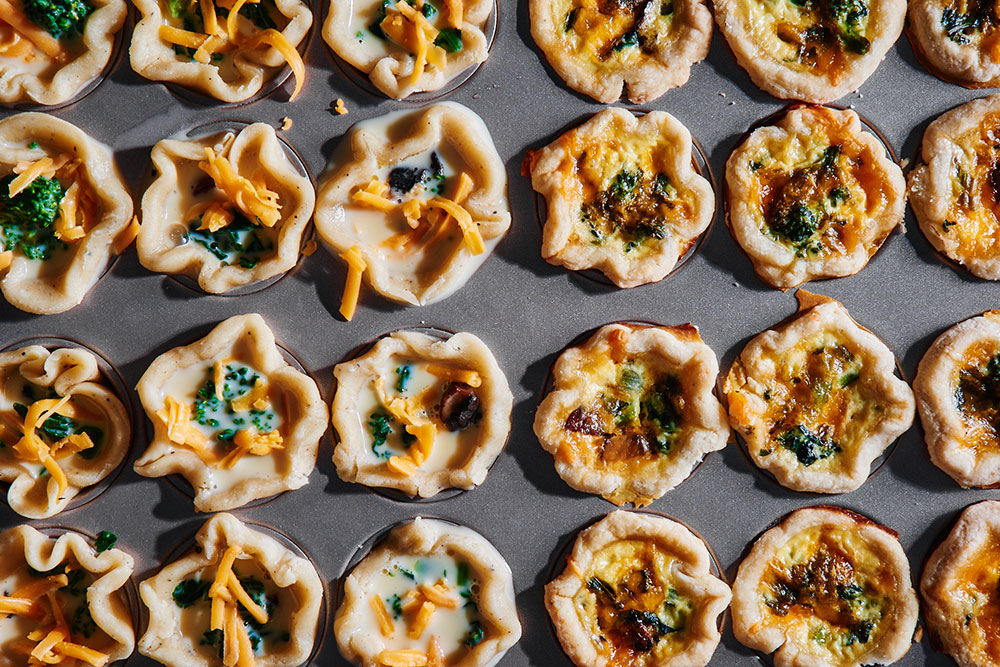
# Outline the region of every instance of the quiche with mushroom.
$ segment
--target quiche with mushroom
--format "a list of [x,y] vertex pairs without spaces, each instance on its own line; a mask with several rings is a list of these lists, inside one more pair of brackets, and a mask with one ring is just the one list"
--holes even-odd
[[489,45],[485,30],[495,5],[494,0],[354,0],[350,2],[330,0],[329,12],[323,27],[323,39],[339,57],[368,76],[375,87],[393,99],[403,99],[415,93],[438,91],[468,68],[478,65],[487,59]]
[[616,323],[602,327],[582,344],[567,348],[559,357],[552,370],[553,389],[538,406],[533,429],[544,449],[553,455],[557,472],[570,486],[580,491],[598,494],[614,504],[634,503],[639,506],[648,504],[685,480],[707,453],[725,448],[729,434],[724,409],[713,393],[719,369],[714,353],[700,338],[697,328],[690,324],[668,327]]
[[137,392],[155,431],[147,451],[135,462],[135,471],[146,477],[158,477],[174,473],[182,475],[194,489],[194,503],[196,510],[210,512],[236,508],[251,501],[304,486],[315,465],[319,441],[326,429],[327,413],[315,381],[286,362],[262,316],[249,314],[229,318],[218,325],[205,337],[193,343],[170,350],[155,359],[137,383]]
[[152,160],[157,176],[145,192],[141,204],[142,222],[136,243],[140,261],[149,270],[195,277],[203,290],[217,294],[276,276],[293,268],[298,261],[302,239],[314,208],[315,194],[310,179],[297,170],[271,125],[256,123],[233,132],[218,133],[192,140],[163,139],[152,148]]
[[711,184],[697,171],[692,158],[692,139],[687,129],[669,113],[654,110],[638,118],[626,109],[612,108],[600,112],[584,124],[569,131],[541,150],[528,152],[523,165],[524,174],[532,176],[532,187],[546,198],[548,212],[542,238],[542,255],[548,262],[575,270],[597,268],[622,289],[657,281],[667,276],[710,224],[716,205]]
[[545,605],[561,644],[568,656],[580,667],[703,667],[708,664],[721,638],[718,621],[731,599],[730,588],[712,572],[712,559],[704,543],[686,527],[670,519],[648,514],[616,510],[578,534],[564,572],[545,586]]
[[759,334],[745,346],[729,371],[724,386],[732,428],[743,438],[753,463],[773,474],[781,485],[794,490],[822,493],[842,493],[859,488],[868,478],[871,465],[891,443],[911,426],[914,415],[914,396],[908,385],[894,375],[896,358],[879,338],[857,324],[838,301],[799,291],[800,311],[791,319]]
[[417,331],[398,331],[379,340],[368,352],[333,368],[337,384],[331,419],[340,439],[333,455],[339,476],[346,481],[400,490],[412,496],[430,497],[447,488],[470,489],[482,483],[507,440],[513,399],[505,376],[487,346],[473,334],[459,333],[442,340]]
[[820,667],[858,667],[875,664],[890,664],[902,658],[909,648],[918,618],[918,599],[911,584],[909,564],[895,532],[863,516],[838,507],[818,506],[794,511],[760,536],[740,565],[733,586],[732,613],[734,634],[741,644],[772,655],[774,667],[809,665]]
[[6,174],[0,181],[0,289],[9,303],[24,311],[43,314],[60,313],[78,305],[97,281],[123,239],[127,240],[132,216],[132,200],[117,170],[110,150],[70,123],[43,113],[23,113],[0,119],[0,173]]
[[970,88],[993,87],[1000,83],[1000,33],[996,32],[1000,24],[1000,16],[992,3],[979,0],[912,0],[908,9],[909,22],[908,31],[915,53],[923,64],[938,77]]
[[624,95],[631,103],[643,103],[659,97],[668,90],[682,85],[688,80],[692,65],[702,60],[708,53],[712,30],[711,14],[702,0],[531,0],[529,4],[532,37],[554,70],[572,88],[606,104],[616,102]]
[[343,581],[343,595],[334,622],[334,633],[341,653],[348,661],[366,666],[445,667],[486,667],[496,664],[521,635],[510,568],[496,548],[474,530],[453,524],[419,517],[397,526],[360,561]]
[[849,110],[805,106],[792,109],[776,122],[754,130],[731,154],[726,167],[727,222],[734,237],[752,261],[756,274],[770,286],[785,290],[813,279],[848,276],[862,270],[895,227],[902,228],[905,200],[905,180],[899,167],[887,156],[885,148],[873,134],[863,130],[858,115]]
[[210,518],[195,535],[195,547],[139,585],[140,597],[149,610],[149,624],[139,643],[139,652],[169,667],[297,667],[306,663],[314,647],[323,597],[323,583],[312,564],[272,537],[248,526],[229,514],[221,513]]
[[341,312],[349,321],[353,316],[363,275],[375,291],[392,300],[418,306],[443,299],[460,289],[485,260],[509,229],[511,218],[506,192],[506,171],[486,126],[476,113],[461,105],[446,101],[413,111],[396,112],[356,124],[335,152],[329,174],[319,186],[315,223],[321,239],[349,265]]

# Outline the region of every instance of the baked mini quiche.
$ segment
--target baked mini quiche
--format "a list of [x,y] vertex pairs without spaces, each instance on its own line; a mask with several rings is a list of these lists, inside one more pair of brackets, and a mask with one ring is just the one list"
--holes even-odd
[[71,347],[48,349],[39,344],[0,352],[0,480],[9,483],[7,498],[9,506],[20,515],[34,519],[50,517],[65,509],[81,491],[100,482],[116,469],[128,453],[132,432],[128,411],[101,375],[96,357],[86,349]]
[[495,5],[494,0],[356,0],[350,1],[330,0],[328,14],[323,27],[323,38],[332,50],[342,59],[368,76],[376,88],[391,98],[402,99],[416,93],[440,90],[466,70],[487,60],[489,44],[485,31]]
[[908,14],[909,18],[908,33],[919,60],[933,73],[944,80],[972,88],[996,86],[1000,79],[1000,35],[996,30],[1000,23],[996,10],[991,4],[977,0],[914,0],[909,3]]
[[545,605],[564,651],[578,667],[703,667],[708,664],[720,640],[719,616],[724,612],[732,596],[728,585],[712,572],[712,558],[704,542],[679,522],[656,515],[618,510],[578,533],[564,571],[545,586]]
[[142,17],[134,28],[129,54],[132,68],[146,79],[177,84],[227,103],[242,102],[259,93],[287,64],[295,78],[295,86],[288,101],[294,100],[304,84],[305,66],[298,50],[308,35],[313,19],[309,4],[303,0],[133,0]]
[[496,664],[521,635],[510,568],[495,547],[472,529],[441,521],[417,517],[392,529],[343,580],[343,591],[334,622],[334,632],[341,654],[350,662],[367,667],[486,667]]
[[6,117],[0,121],[0,182],[0,290],[9,303],[23,311],[44,314],[63,312],[78,305],[101,276],[113,253],[132,239],[128,235],[133,211],[131,197],[116,167],[110,150],[70,123],[46,114],[29,112]]
[[118,539],[113,533],[101,531],[92,547],[81,534],[67,530],[51,537],[25,525],[20,525],[0,532],[0,648],[0,667],[16,667],[42,665],[59,665],[63,667],[104,666],[124,659],[132,654],[135,642],[134,631],[124,589],[133,571],[133,557],[112,546]]
[[506,171],[483,120],[468,108],[449,101],[410,111],[395,112],[354,125],[334,155],[329,171],[320,184],[315,221],[321,239],[349,266],[341,313],[348,321],[353,317],[363,276],[375,291],[394,301],[418,306],[438,301],[459,290],[486,259],[509,229],[511,218],[506,192]]
[[855,90],[871,76],[902,32],[906,9],[906,0],[717,0],[714,5],[716,20],[737,60],[757,86],[776,97],[818,103],[833,101]]
[[153,146],[152,157],[156,177],[144,194],[141,207],[142,222],[136,242],[140,262],[150,270],[194,278],[205,292],[220,293],[275,277],[293,268],[298,261],[302,240],[314,208],[315,193],[308,177],[297,170],[271,125],[256,123],[239,129],[190,140],[165,139]]
[[489,348],[477,336],[462,332],[443,339],[416,331],[398,331],[380,339],[368,352],[333,368],[337,383],[332,409],[332,423],[340,438],[333,455],[339,476],[346,481],[399,490],[412,496],[430,497],[447,488],[470,489],[482,483],[508,439],[513,398],[506,379]]
[[164,352],[154,360],[139,381],[136,390],[155,431],[148,449],[134,464],[136,472],[149,478],[178,473],[194,487],[194,506],[199,511],[212,512],[239,507],[251,501],[304,486],[315,465],[319,441],[327,427],[327,411],[314,380],[285,361],[270,329],[259,314],[249,314],[227,318],[199,341]]
[[924,616],[935,647],[951,655],[960,667],[991,667],[1000,663],[1000,587],[1000,501],[986,500],[967,507],[944,540],[928,558],[921,577],[920,588]]
[[622,107],[603,110],[582,125],[566,132],[547,147],[527,153],[521,171],[532,178],[532,187],[547,199],[547,216],[543,232],[542,255],[548,262],[574,270],[596,268],[623,289],[661,280],[671,272],[710,224],[715,210],[715,198],[711,185],[697,170],[692,160],[692,139],[687,129],[674,116],[658,110],[637,117]]
[[932,245],[947,258],[963,266],[977,277],[990,280],[1000,280],[1000,221],[993,210],[1000,198],[993,167],[1000,156],[1000,150],[994,136],[1000,125],[1000,95],[991,95],[959,106],[941,115],[928,126],[922,140],[921,161],[908,175],[908,196],[921,230]]
[[5,104],[28,103],[50,106],[69,102],[100,76],[109,62],[114,49],[115,35],[122,27],[127,11],[125,0],[4,0],[0,4],[0,102]]
[[855,111],[802,105],[787,112],[777,122],[756,129],[731,153],[726,166],[727,223],[736,240],[751,259],[757,276],[774,288],[787,289],[814,279],[849,276],[863,269],[894,228],[902,228],[905,200],[905,181],[899,166],[891,160],[878,138],[864,130]]
[[683,482],[707,453],[725,448],[729,434],[724,409],[713,393],[719,370],[714,353],[700,338],[697,328],[689,324],[671,327],[616,323],[603,326],[581,344],[567,348],[558,358],[552,370],[552,390],[541,402],[535,415],[534,431],[544,449],[553,455],[557,473],[575,490],[598,494],[614,504],[646,505]]
[[817,506],[794,511],[758,538],[739,567],[733,585],[732,614],[734,635],[742,644],[772,656],[775,667],[806,665],[817,667],[855,667],[890,664],[902,658],[909,648],[918,620],[918,599],[911,584],[909,564],[895,532],[863,516],[839,507]]
[[170,667],[296,667],[306,664],[316,641],[320,611],[324,596],[323,583],[311,563],[271,536],[248,526],[230,514],[220,513],[210,518],[195,535],[195,546],[180,558],[166,565],[139,586],[140,597],[149,610],[148,628],[139,641],[139,653]]
[[712,30],[711,14],[702,0],[641,0],[626,2],[602,0],[529,0],[532,37],[552,68],[571,88],[606,104],[616,102],[624,95],[631,103],[643,103],[659,97],[668,90],[682,85],[688,80],[692,65],[702,60],[708,53]]
[[895,356],[879,338],[856,323],[840,302],[799,290],[800,310],[795,316],[757,335],[745,346],[729,370],[723,389],[727,400],[731,426],[744,441],[750,457],[757,466],[773,474],[780,484],[793,490],[821,493],[842,493],[859,488],[869,476],[871,465],[913,423],[915,397],[907,384],[895,376]]

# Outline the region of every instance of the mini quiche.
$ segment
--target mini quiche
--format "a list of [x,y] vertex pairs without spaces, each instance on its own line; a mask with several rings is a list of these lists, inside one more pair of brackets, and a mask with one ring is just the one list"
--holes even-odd
[[647,505],[685,480],[707,453],[725,448],[729,434],[725,411],[713,393],[719,369],[714,353],[700,338],[697,328],[690,324],[668,327],[616,323],[602,327],[582,344],[567,348],[558,358],[552,370],[552,391],[539,403],[533,429],[544,449],[553,455],[557,472],[575,490],[598,494],[614,504]]
[[462,332],[443,340],[415,331],[397,331],[379,340],[368,352],[333,368],[337,384],[332,410],[332,423],[340,438],[333,455],[339,476],[346,481],[400,490],[412,496],[430,497],[447,488],[471,489],[483,482],[508,438],[513,399],[507,380],[488,347],[477,336]]
[[496,664],[521,635],[510,568],[495,547],[479,534],[467,528],[437,520],[418,518],[394,527],[343,580],[343,592],[333,627],[340,652],[350,662],[364,666],[445,667],[487,667]]
[[299,173],[270,125],[258,122],[234,132],[217,133],[196,140],[161,140],[152,149],[152,161],[157,175],[141,199],[142,222],[136,243],[140,262],[150,270],[196,278],[200,287],[207,292],[220,293],[277,276],[293,268],[298,260],[303,237],[314,208],[315,194],[309,178]]
[[68,531],[51,538],[25,524],[5,530],[0,535],[0,658],[0,667],[16,667],[41,665],[80,666],[103,666],[126,658],[132,654],[135,642],[134,631],[124,589],[133,571],[133,557],[112,546],[118,537],[104,531],[98,536],[95,547],[90,546],[81,534]]
[[887,156],[885,148],[873,134],[863,131],[859,117],[854,111],[806,106],[792,109],[773,124],[754,130],[732,153],[726,165],[727,222],[734,237],[752,261],[757,276],[776,289],[788,289],[813,279],[849,276],[863,269],[894,228],[902,228],[906,185],[900,167]]
[[909,3],[908,15],[909,19],[908,33],[918,59],[934,74],[940,78],[971,88],[993,87],[1000,83],[1000,34],[996,31],[1000,24],[1000,17],[992,4],[980,0],[914,0]]
[[910,580],[909,564],[895,532],[863,516],[838,507],[818,506],[794,511],[758,538],[737,570],[733,586],[732,613],[734,634],[741,644],[772,655],[775,667],[806,665],[817,667],[855,667],[890,664],[902,658],[909,648],[918,618],[918,600]]
[[128,411],[102,378],[96,357],[89,351],[79,348],[59,348],[51,350],[37,344],[0,353],[0,480],[10,484],[7,494],[9,506],[20,515],[34,519],[50,517],[64,510],[78,493],[106,478],[122,463],[129,449],[132,431]]
[[751,459],[759,467],[773,474],[781,485],[794,490],[821,493],[842,493],[859,488],[869,476],[871,464],[912,424],[915,409],[913,393],[906,383],[896,377],[894,353],[876,336],[857,324],[840,302],[799,291],[800,310],[795,317],[757,335],[745,346],[731,368],[724,384],[731,426],[743,439]]
[[602,111],[582,125],[567,132],[545,148],[527,153],[522,170],[532,178],[532,187],[547,199],[547,217],[543,231],[542,256],[548,262],[574,270],[597,268],[619,287],[626,288],[661,280],[668,275],[711,223],[715,208],[715,195],[709,182],[699,174],[692,160],[692,139],[687,129],[674,117],[663,111],[653,111],[638,118],[626,109],[612,108]]
[[289,66],[295,78],[295,86],[288,101],[295,100],[305,80],[305,66],[299,51],[311,27],[313,19],[309,4],[303,0],[133,0],[142,17],[134,29],[129,55],[132,67],[139,75],[151,80],[175,83],[227,103],[242,102],[258,94],[269,81],[280,75],[279,69]]
[[115,34],[122,28],[127,11],[125,0],[3,0],[0,4],[0,102],[5,104],[32,103],[49,106],[63,104],[73,99],[102,74],[114,51]]
[[624,95],[633,103],[643,103],[659,97],[668,90],[682,85],[688,80],[692,65],[702,60],[708,53],[712,30],[711,13],[702,0],[529,0],[532,37],[554,70],[571,88],[606,104],[616,102]]
[[565,654],[579,667],[703,667],[708,664],[720,640],[718,619],[730,602],[730,588],[711,571],[712,559],[704,543],[682,524],[660,516],[616,510],[578,534],[564,572],[545,586],[545,605]]
[[776,97],[818,103],[833,101],[855,90],[871,76],[902,32],[906,10],[906,0],[718,0],[714,3],[716,20],[738,62],[757,86]]
[[440,90],[468,68],[481,64],[487,59],[489,45],[485,30],[495,5],[492,0],[329,0],[329,12],[323,27],[323,38],[331,49],[347,63],[368,75],[373,85],[389,97],[403,99],[415,93]]
[[990,667],[1000,664],[1000,585],[1000,501],[988,500],[971,505],[964,510],[944,542],[939,545],[926,562],[920,584],[924,616],[935,647],[951,655],[960,667]]
[[348,321],[353,316],[363,275],[377,292],[392,300],[413,305],[423,305],[440,300],[459,290],[486,259],[508,230],[512,219],[507,198],[505,166],[482,119],[472,111],[455,103],[443,102],[412,111],[396,112],[356,124],[335,152],[329,173],[319,186],[315,224],[322,239],[349,267],[341,312]]
[[218,325],[204,338],[185,346],[175,348],[157,357],[138,381],[137,392],[155,431],[147,451],[135,462],[135,471],[148,478],[180,473],[194,488],[194,506],[199,511],[211,512],[236,508],[251,501],[304,486],[315,465],[319,441],[327,427],[326,409],[314,380],[285,362],[270,330],[259,314],[248,314],[229,318]]
[[140,597],[149,610],[149,624],[139,643],[139,653],[170,667],[214,667],[221,664],[227,667],[297,667],[305,664],[313,649],[318,631],[322,631],[318,624],[324,593],[323,583],[312,564],[269,535],[249,527],[231,515],[222,512],[210,518],[195,535],[195,546],[182,557],[166,565],[139,586]]
[[928,126],[922,141],[921,162],[908,174],[909,198],[921,230],[934,247],[949,259],[962,265],[977,277],[990,280],[1000,280],[1000,220],[994,209],[1000,199],[1000,185],[994,177],[995,167],[1000,157],[1000,146],[995,138],[1000,126],[1000,95],[992,95],[963,104],[941,115]]
[[0,290],[9,303],[23,311],[42,314],[60,313],[78,305],[97,281],[123,239],[127,240],[133,211],[131,197],[115,165],[111,151],[72,124],[47,114],[30,112],[6,117],[0,121],[0,182]]

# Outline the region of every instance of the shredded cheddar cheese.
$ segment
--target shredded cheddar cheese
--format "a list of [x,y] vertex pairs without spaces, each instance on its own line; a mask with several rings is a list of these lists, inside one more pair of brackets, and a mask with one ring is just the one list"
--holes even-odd
[[[289,117],[286,116],[281,119],[281,123],[280,128],[281,131],[287,131],[292,128],[293,124],[293,120]],[[238,0],[238,4],[244,2],[244,0]],[[232,16],[233,14],[229,15]]]
[[362,205],[388,212],[392,211],[396,208],[397,204],[386,197],[389,192],[389,186],[377,179],[372,179],[368,184],[352,193],[352,199]]
[[10,197],[14,197],[32,184],[37,177],[54,174],[55,170],[55,163],[51,157],[45,156],[23,168],[19,164],[13,169],[17,175],[10,183],[8,187]]
[[301,252],[305,256],[310,256],[316,252],[318,246],[315,240],[309,239],[304,245]]
[[0,253],[0,272],[2,272],[9,268],[12,262],[13,258],[13,253],[11,250],[7,250]]
[[392,472],[407,477],[412,476],[416,471],[416,466],[412,460],[406,457],[396,456],[392,456],[386,463],[387,468]]
[[137,216],[133,216],[129,224],[116,238],[114,242],[114,250],[116,254],[120,255],[134,242],[137,237],[140,227],[139,221]]
[[16,5],[9,0],[0,0],[0,19],[20,35],[34,44],[39,51],[58,63],[66,62],[68,55],[58,40],[53,37],[47,32],[33,23]]
[[359,246],[352,246],[348,251],[339,256],[348,264],[348,272],[339,313],[348,321],[351,321],[355,312],[360,293],[361,278],[368,265],[361,255]]
[[267,408],[270,402],[267,400],[268,390],[268,383],[263,377],[258,377],[250,391],[232,400],[231,405],[234,411],[239,412],[249,411],[252,408],[259,410],[263,410]]
[[273,29],[267,29],[255,35],[241,46],[248,48],[257,48],[265,45],[274,47],[288,63],[295,78],[295,85],[288,101],[293,101],[298,95],[303,87],[305,76],[305,66],[301,56],[296,49],[283,34]]
[[223,630],[224,640],[223,664],[227,667],[254,667],[256,663],[253,656],[253,651],[245,625],[238,613],[238,608],[243,607],[259,624],[266,624],[269,619],[268,613],[253,600],[243,587],[232,568],[242,551],[237,546],[229,546],[224,553],[217,568],[215,577],[209,589],[209,597],[211,601],[210,630]]
[[339,115],[344,115],[348,114],[348,110],[342,98],[337,98],[333,110]]
[[384,667],[427,667],[428,663],[428,657],[423,653],[414,649],[402,649],[400,650],[384,650],[380,652],[377,658],[378,664]]
[[372,595],[370,599],[370,604],[374,612],[380,628],[380,632],[384,637],[391,638],[394,633],[394,626],[393,621],[381,598],[377,595]]
[[171,396],[166,396],[164,407],[155,413],[167,429],[167,437],[172,442],[192,449],[205,463],[210,465],[216,462],[217,458],[209,449],[209,439],[195,427],[191,420],[191,406],[180,402]]
[[212,147],[205,147],[206,160],[198,164],[199,168],[213,178],[216,187],[222,191],[228,199],[252,221],[256,220],[265,227],[273,227],[280,219],[281,206],[278,202],[278,195],[264,187],[260,187],[244,176],[240,175],[224,155],[216,155]]
[[447,380],[465,383],[474,388],[481,386],[483,380],[477,371],[457,368],[441,364],[428,363],[425,368],[426,372],[439,378]]

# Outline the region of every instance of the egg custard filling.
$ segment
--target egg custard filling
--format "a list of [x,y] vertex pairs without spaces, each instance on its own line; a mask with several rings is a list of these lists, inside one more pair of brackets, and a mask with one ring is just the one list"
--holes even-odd
[[958,45],[973,45],[984,51],[993,62],[1000,62],[1000,41],[996,30],[1000,23],[995,4],[982,0],[943,0],[940,16],[940,29],[948,39]]
[[675,38],[671,30],[674,24],[675,8],[673,0],[652,0],[644,2],[612,0],[561,0],[552,3],[550,8],[554,24],[562,30],[557,40],[565,51],[580,60],[588,63],[595,76],[608,69],[616,69],[654,54]]
[[1000,541],[994,532],[991,539],[986,540],[984,545],[967,559],[963,565],[956,570],[953,583],[946,593],[964,613],[961,618],[962,636],[967,643],[994,661],[1000,661]]
[[69,0],[65,2],[46,2],[42,0],[25,0],[18,2],[3,0],[0,4],[0,69],[5,76],[26,72],[51,80],[59,69],[84,54],[88,48],[82,37],[88,20],[96,8],[87,0]]
[[954,403],[960,414],[965,431],[961,441],[963,445],[976,451],[997,451],[1000,447],[1000,355],[994,342],[984,340],[976,343],[966,350],[964,361],[953,370]]

